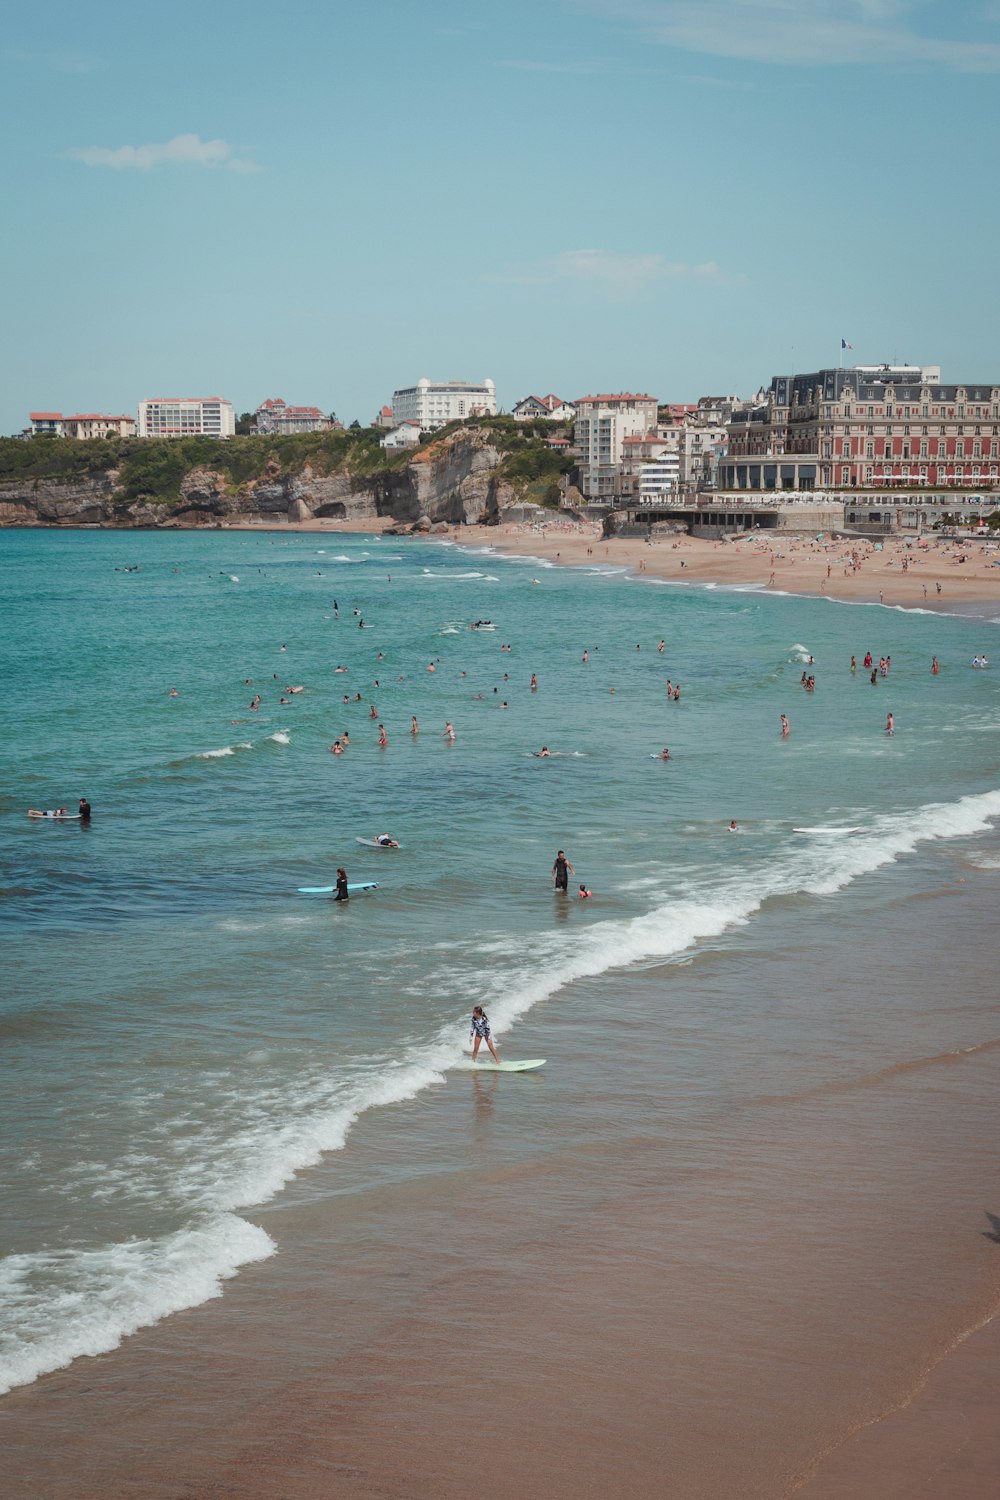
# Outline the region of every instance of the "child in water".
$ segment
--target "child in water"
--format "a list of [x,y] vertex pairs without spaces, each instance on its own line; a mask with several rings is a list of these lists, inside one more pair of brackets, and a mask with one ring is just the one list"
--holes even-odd
[[470,1025],[470,1038],[473,1042],[472,1061],[476,1061],[481,1042],[485,1040],[491,1054],[499,1066],[500,1060],[492,1040],[489,1020],[482,1006],[477,1005],[473,1008]]

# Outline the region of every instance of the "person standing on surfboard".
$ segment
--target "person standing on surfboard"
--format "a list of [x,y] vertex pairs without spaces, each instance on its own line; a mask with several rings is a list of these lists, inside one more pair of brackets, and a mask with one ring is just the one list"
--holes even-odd
[[489,1020],[482,1006],[478,1005],[473,1008],[470,1024],[470,1039],[473,1043],[472,1062],[476,1061],[481,1042],[485,1040],[491,1054],[499,1066],[500,1060],[492,1040]]
[[566,892],[568,888],[568,874],[575,874],[575,870],[566,857],[563,851],[559,849],[552,870],[552,876],[555,890]]

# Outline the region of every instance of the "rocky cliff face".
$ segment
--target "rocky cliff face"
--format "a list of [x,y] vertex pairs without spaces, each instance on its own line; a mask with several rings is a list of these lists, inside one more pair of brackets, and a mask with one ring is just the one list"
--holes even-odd
[[477,432],[467,431],[417,450],[404,468],[366,476],[340,471],[325,475],[314,473],[308,463],[297,473],[283,473],[276,458],[266,466],[262,477],[235,487],[226,473],[202,468],[190,470],[180,484],[180,498],[162,502],[152,495],[129,499],[120,487],[118,470],[111,469],[69,479],[33,479],[0,482],[0,525],[143,527],[190,527],[220,525],[230,521],[295,522],[319,518],[370,520],[389,519],[400,524],[492,521],[517,498],[512,486],[497,473],[503,455]]

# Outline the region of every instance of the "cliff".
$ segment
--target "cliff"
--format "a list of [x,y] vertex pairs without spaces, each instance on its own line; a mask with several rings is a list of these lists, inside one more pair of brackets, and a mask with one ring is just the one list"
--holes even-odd
[[496,521],[507,506],[532,497],[545,485],[550,503],[565,487],[566,460],[546,449],[542,440],[502,426],[502,419],[492,427],[462,426],[401,455],[385,455],[367,433],[332,450],[329,443],[308,445],[294,439],[234,439],[229,445],[203,439],[151,444],[123,443],[116,454],[111,443],[58,445],[44,439],[0,446],[0,526],[200,527],[252,521],[277,524],[323,518],[375,521],[388,519],[402,526]]

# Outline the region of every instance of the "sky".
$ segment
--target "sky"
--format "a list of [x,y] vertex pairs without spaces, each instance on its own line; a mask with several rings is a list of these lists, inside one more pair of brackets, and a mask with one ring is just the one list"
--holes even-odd
[[133,412],[143,397],[223,395],[243,412],[274,396],[368,423],[397,387],[430,380],[493,378],[503,409],[527,394],[646,391],[665,402],[755,391],[775,374],[879,361],[941,364],[944,380],[1000,381],[998,326],[1000,0],[325,0],[279,7],[254,0],[180,0],[143,7],[108,0],[29,7],[9,6],[0,43],[4,231],[0,239],[0,433],[19,432],[31,410]]

